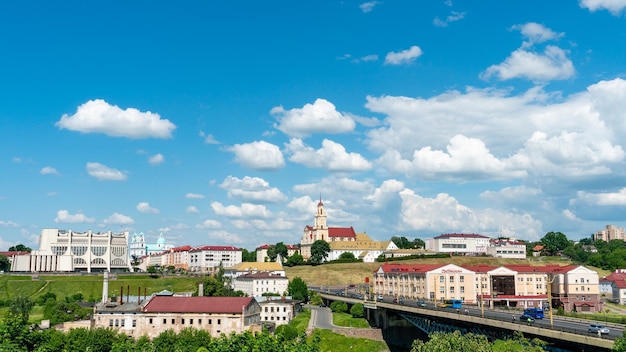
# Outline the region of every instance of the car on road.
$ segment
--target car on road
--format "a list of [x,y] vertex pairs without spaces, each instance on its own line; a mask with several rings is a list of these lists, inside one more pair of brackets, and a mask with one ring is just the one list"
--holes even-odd
[[535,322],[535,318],[529,315],[524,314],[522,315],[521,315],[519,320],[521,324],[522,323],[529,323],[531,324]]
[[601,334],[608,334],[611,332],[610,331],[607,327],[602,324],[593,323],[591,324],[590,324],[588,328],[588,332],[591,333],[597,334],[598,332]]
[[421,300],[420,300],[416,302],[416,305],[420,307],[426,307],[426,305],[425,301]]
[[383,301],[384,299],[383,295],[378,295],[377,298],[378,301]]

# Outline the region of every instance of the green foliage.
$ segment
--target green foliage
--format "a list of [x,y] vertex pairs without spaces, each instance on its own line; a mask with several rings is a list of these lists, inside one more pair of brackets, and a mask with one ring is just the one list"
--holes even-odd
[[356,259],[353,253],[349,252],[343,252],[339,257],[339,259],[350,260],[354,260]]
[[339,313],[344,313],[348,311],[348,308],[347,303],[340,301],[335,301],[331,303],[330,308],[332,312]]
[[316,265],[321,264],[327,257],[330,251],[330,247],[328,242],[321,240],[316,240],[311,246],[311,255],[309,259],[309,263]]
[[430,335],[428,343],[420,340],[415,340],[412,345],[411,352],[463,352],[467,351],[480,352],[492,352],[492,346],[486,336],[469,333],[463,335],[458,331],[455,332],[446,334],[446,333],[435,332]]
[[5,271],[5,272],[9,271],[10,267],[10,262],[7,256],[3,255],[0,255],[0,271]]
[[27,297],[20,296],[11,301],[8,307],[9,313],[21,318],[24,322],[28,322],[30,311],[35,304]]
[[256,251],[248,251],[246,248],[242,249],[242,261],[245,262],[256,262]]
[[300,277],[296,276],[289,282],[288,287],[288,293],[294,300],[307,301],[308,299],[308,288],[305,282]]
[[49,298],[44,305],[44,319],[49,319],[52,326],[63,322],[86,319],[89,317],[92,310],[88,308],[84,308],[74,302],[60,301],[58,302],[52,298]]
[[391,241],[400,249],[408,249],[413,248],[413,245],[406,237],[402,236],[403,237],[397,236],[392,236]]
[[289,340],[294,339],[298,336],[298,332],[295,327],[292,326],[287,324],[283,324],[278,326],[275,331],[275,335],[280,336],[281,336],[283,340]]
[[546,350],[544,348],[547,344],[543,341],[537,338],[529,339],[525,338],[521,332],[515,331],[512,339],[502,340],[498,340],[494,342],[493,347],[493,352],[543,352]]
[[26,246],[22,244],[18,244],[18,245],[10,247],[8,250],[9,251],[29,252],[29,254],[32,250],[31,248]]
[[362,338],[354,338],[335,333],[330,330],[323,329],[319,329],[314,332],[314,337],[317,337],[320,341],[319,347],[321,351],[343,352],[372,351],[389,351],[388,347],[384,341],[373,340]]
[[299,265],[304,265],[305,263],[302,255],[298,253],[294,253],[293,255],[288,258],[285,264],[287,266],[291,267]]
[[355,303],[350,309],[350,314],[355,318],[362,318],[364,315],[364,307],[362,303]]
[[314,293],[310,294],[310,303],[311,305],[318,306],[323,303],[323,300],[320,294],[316,292],[312,292]]
[[50,292],[46,292],[46,293],[36,299],[35,304],[39,306],[44,306],[48,299],[51,299],[56,301],[57,297],[58,296],[54,293]]
[[611,351],[616,352],[626,352],[626,330],[624,330],[621,337],[616,338],[613,346]]
[[552,255],[556,254],[558,251],[562,251],[573,244],[567,239],[566,235],[560,232],[548,232],[545,236],[541,238],[541,243],[545,246],[545,250]]

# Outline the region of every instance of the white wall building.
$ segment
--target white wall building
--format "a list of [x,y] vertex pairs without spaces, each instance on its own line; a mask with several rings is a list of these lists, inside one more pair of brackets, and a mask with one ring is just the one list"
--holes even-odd
[[514,239],[491,239],[489,242],[486,253],[487,255],[499,258],[518,259],[526,259],[526,243],[518,241]]
[[[40,272],[45,271],[84,271],[88,272],[99,271],[119,271],[126,270],[131,271],[128,248],[129,231],[119,233],[107,232],[74,232],[70,230],[43,229],[40,235],[39,250],[33,251],[27,260],[23,258],[18,259],[18,263],[12,271]],[[71,267],[67,261],[71,261]]]
[[264,294],[272,293],[280,295],[285,295],[288,289],[289,280],[284,276],[274,274],[267,272],[258,272],[256,273],[251,273],[242,275],[236,278],[233,283],[233,289],[236,291],[240,291],[249,296],[261,296]]
[[334,241],[329,243],[330,251],[326,260],[327,261],[338,260],[343,253],[352,253],[357,259],[361,259],[365,262],[374,262],[382,254],[387,251],[397,250],[398,248],[393,241],[373,241],[370,237],[363,233],[356,233],[356,241]]
[[279,325],[288,324],[295,316],[300,302],[292,300],[290,297],[261,296],[263,297],[255,297],[255,299],[259,304],[261,308],[260,318],[262,322],[269,322],[273,323],[277,326]]
[[189,252],[189,271],[202,273],[213,272],[219,269],[220,267],[225,268],[234,266],[242,262],[242,249],[231,246],[202,246],[193,248]]
[[477,234],[461,234],[453,233],[451,234],[443,234],[426,241],[426,249],[440,253],[456,253],[472,255],[476,255],[485,254],[489,245],[489,237]]

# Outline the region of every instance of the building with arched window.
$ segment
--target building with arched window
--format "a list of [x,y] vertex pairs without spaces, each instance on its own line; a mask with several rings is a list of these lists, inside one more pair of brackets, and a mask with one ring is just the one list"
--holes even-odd
[[87,272],[118,271],[131,270],[128,247],[129,232],[125,231],[120,233],[106,232],[93,232],[89,230],[85,232],[74,232],[70,230],[43,229],[40,235],[39,249],[26,256],[21,256],[12,264],[11,271],[24,272],[83,271]]

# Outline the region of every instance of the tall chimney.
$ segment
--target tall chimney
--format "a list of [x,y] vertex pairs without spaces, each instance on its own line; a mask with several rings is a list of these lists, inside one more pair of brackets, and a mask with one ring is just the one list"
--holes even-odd
[[109,275],[108,271],[104,271],[103,288],[101,303],[106,303],[108,300],[108,295],[109,279]]
[[201,280],[199,283],[199,287],[198,296],[203,296],[203,283]]

